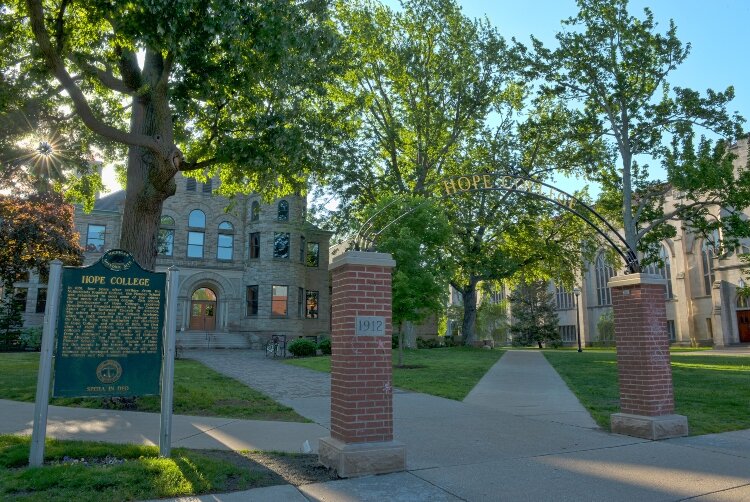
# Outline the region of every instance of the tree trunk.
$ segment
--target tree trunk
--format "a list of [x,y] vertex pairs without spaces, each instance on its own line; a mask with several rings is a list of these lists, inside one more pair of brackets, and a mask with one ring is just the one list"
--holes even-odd
[[477,285],[479,280],[472,276],[466,288],[461,290],[464,313],[462,327],[462,334],[464,338],[464,345],[469,346],[473,344],[475,337],[475,332],[477,309]]
[[409,321],[404,321],[402,325],[402,330],[404,334],[405,342],[406,347],[412,349],[416,348],[415,326],[413,322]]
[[403,349],[404,343],[403,324],[399,325],[398,342],[398,367],[403,367]]
[[130,146],[128,156],[126,197],[120,239],[120,247],[131,253],[139,264],[145,269],[154,270],[157,253],[157,241],[163,202],[176,192],[174,177],[177,171],[175,152],[179,152],[173,144],[173,126],[169,109],[166,89],[159,87],[158,80],[162,67],[160,56],[147,53],[144,70],[144,77],[151,81],[154,90],[144,95],[133,97],[130,132],[151,136],[157,141],[164,144],[164,148],[158,152],[138,146]]

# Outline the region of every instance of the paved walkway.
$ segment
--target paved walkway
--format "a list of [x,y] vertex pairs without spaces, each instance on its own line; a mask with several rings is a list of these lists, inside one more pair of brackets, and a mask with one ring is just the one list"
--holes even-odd
[[[750,501],[750,430],[655,442],[611,434],[593,427],[565,394],[541,353],[532,351],[508,351],[463,403],[412,392],[394,394],[394,428],[396,438],[407,446],[407,472],[293,487],[283,486],[231,494],[200,497],[204,501],[306,501],[569,501]],[[219,363],[223,371],[260,389],[271,384],[272,395],[319,424],[296,424],[317,427],[327,435],[329,397],[325,385],[326,375],[297,368],[241,351],[188,353],[212,366]],[[64,419],[67,414],[90,413],[92,421],[79,416],[80,427],[89,428],[87,438],[110,439],[121,426],[96,428],[100,410],[55,409]],[[197,426],[191,435],[181,434],[180,445],[202,447],[202,434]],[[230,433],[238,440],[255,433],[256,423],[249,421]],[[139,429],[128,412],[120,412],[126,428]],[[202,417],[188,417],[194,422],[206,422]],[[278,431],[265,433],[279,439]],[[7,402],[0,402],[4,417]],[[271,383],[291,389],[274,389]]]
[[593,429],[597,429],[598,425],[553,368],[539,352],[525,351],[510,351],[502,359],[502,364],[495,364],[465,398],[464,403],[490,408],[514,415],[562,423]]

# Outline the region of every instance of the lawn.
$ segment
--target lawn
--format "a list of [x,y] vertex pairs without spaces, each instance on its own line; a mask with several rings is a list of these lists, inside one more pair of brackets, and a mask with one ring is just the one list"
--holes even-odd
[[[393,350],[393,379],[395,387],[461,401],[505,351],[501,349],[492,350],[462,347],[411,350],[404,350],[404,364],[410,368],[397,368],[398,354],[397,350]],[[320,356],[312,358],[290,359],[285,361],[286,363],[325,372],[330,372],[330,356]]]
[[[215,416],[231,418],[304,422],[309,421],[289,408],[231,378],[222,375],[195,361],[187,360],[175,360],[174,409],[175,414],[206,416]],[[0,398],[34,403],[38,368],[39,353],[0,353]],[[118,407],[120,403],[98,398],[55,398],[50,401],[52,405],[97,408]],[[157,395],[135,398],[134,406],[130,407],[133,411],[160,412],[160,399]]]
[[[685,355],[678,352],[671,355],[675,397],[675,413],[687,416],[691,435],[697,435],[750,428],[750,357],[690,355]],[[600,426],[609,430],[610,414],[619,412],[619,391],[617,379],[616,356],[614,350],[604,350],[579,353],[566,351],[545,351],[544,354]]]
[[[291,455],[280,453],[265,453],[257,454],[242,452],[197,451],[180,448],[174,449],[170,458],[158,458],[158,448],[138,445],[119,445],[89,442],[48,440],[45,449],[45,466],[27,468],[30,438],[6,435],[0,435],[0,500],[63,502],[73,500],[79,502],[107,500],[112,501],[139,500],[234,491],[293,482],[286,474],[309,470],[309,465],[318,459],[313,455]],[[324,477],[326,472],[312,474]]]

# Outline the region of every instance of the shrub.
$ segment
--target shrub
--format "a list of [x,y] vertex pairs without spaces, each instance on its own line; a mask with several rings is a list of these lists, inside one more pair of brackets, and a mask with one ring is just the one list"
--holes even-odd
[[392,349],[395,349],[399,347],[399,335],[397,334],[392,334]]
[[417,337],[417,349],[427,349],[438,348],[442,346],[439,340],[434,338],[425,339],[421,337]]
[[615,342],[614,329],[614,315],[612,310],[609,310],[601,315],[597,322],[598,338],[599,342]]
[[330,338],[324,338],[319,342],[317,347],[321,352],[324,355],[330,355],[331,353],[331,342]]
[[39,351],[41,347],[42,331],[42,327],[31,327],[23,330],[20,335],[19,339],[22,345],[28,350]]
[[299,338],[291,342],[288,347],[288,351],[295,357],[307,357],[316,355],[316,350],[317,348],[316,343],[308,339],[303,338]]

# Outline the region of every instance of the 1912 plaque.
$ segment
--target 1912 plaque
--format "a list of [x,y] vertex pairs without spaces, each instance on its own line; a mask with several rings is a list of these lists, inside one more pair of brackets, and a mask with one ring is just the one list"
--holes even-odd
[[96,263],[87,267],[65,267],[62,276],[61,308],[58,322],[55,367],[54,395],[67,397],[80,396],[125,396],[158,395],[160,391],[160,379],[166,274],[149,272],[142,269],[125,250],[110,250]]

